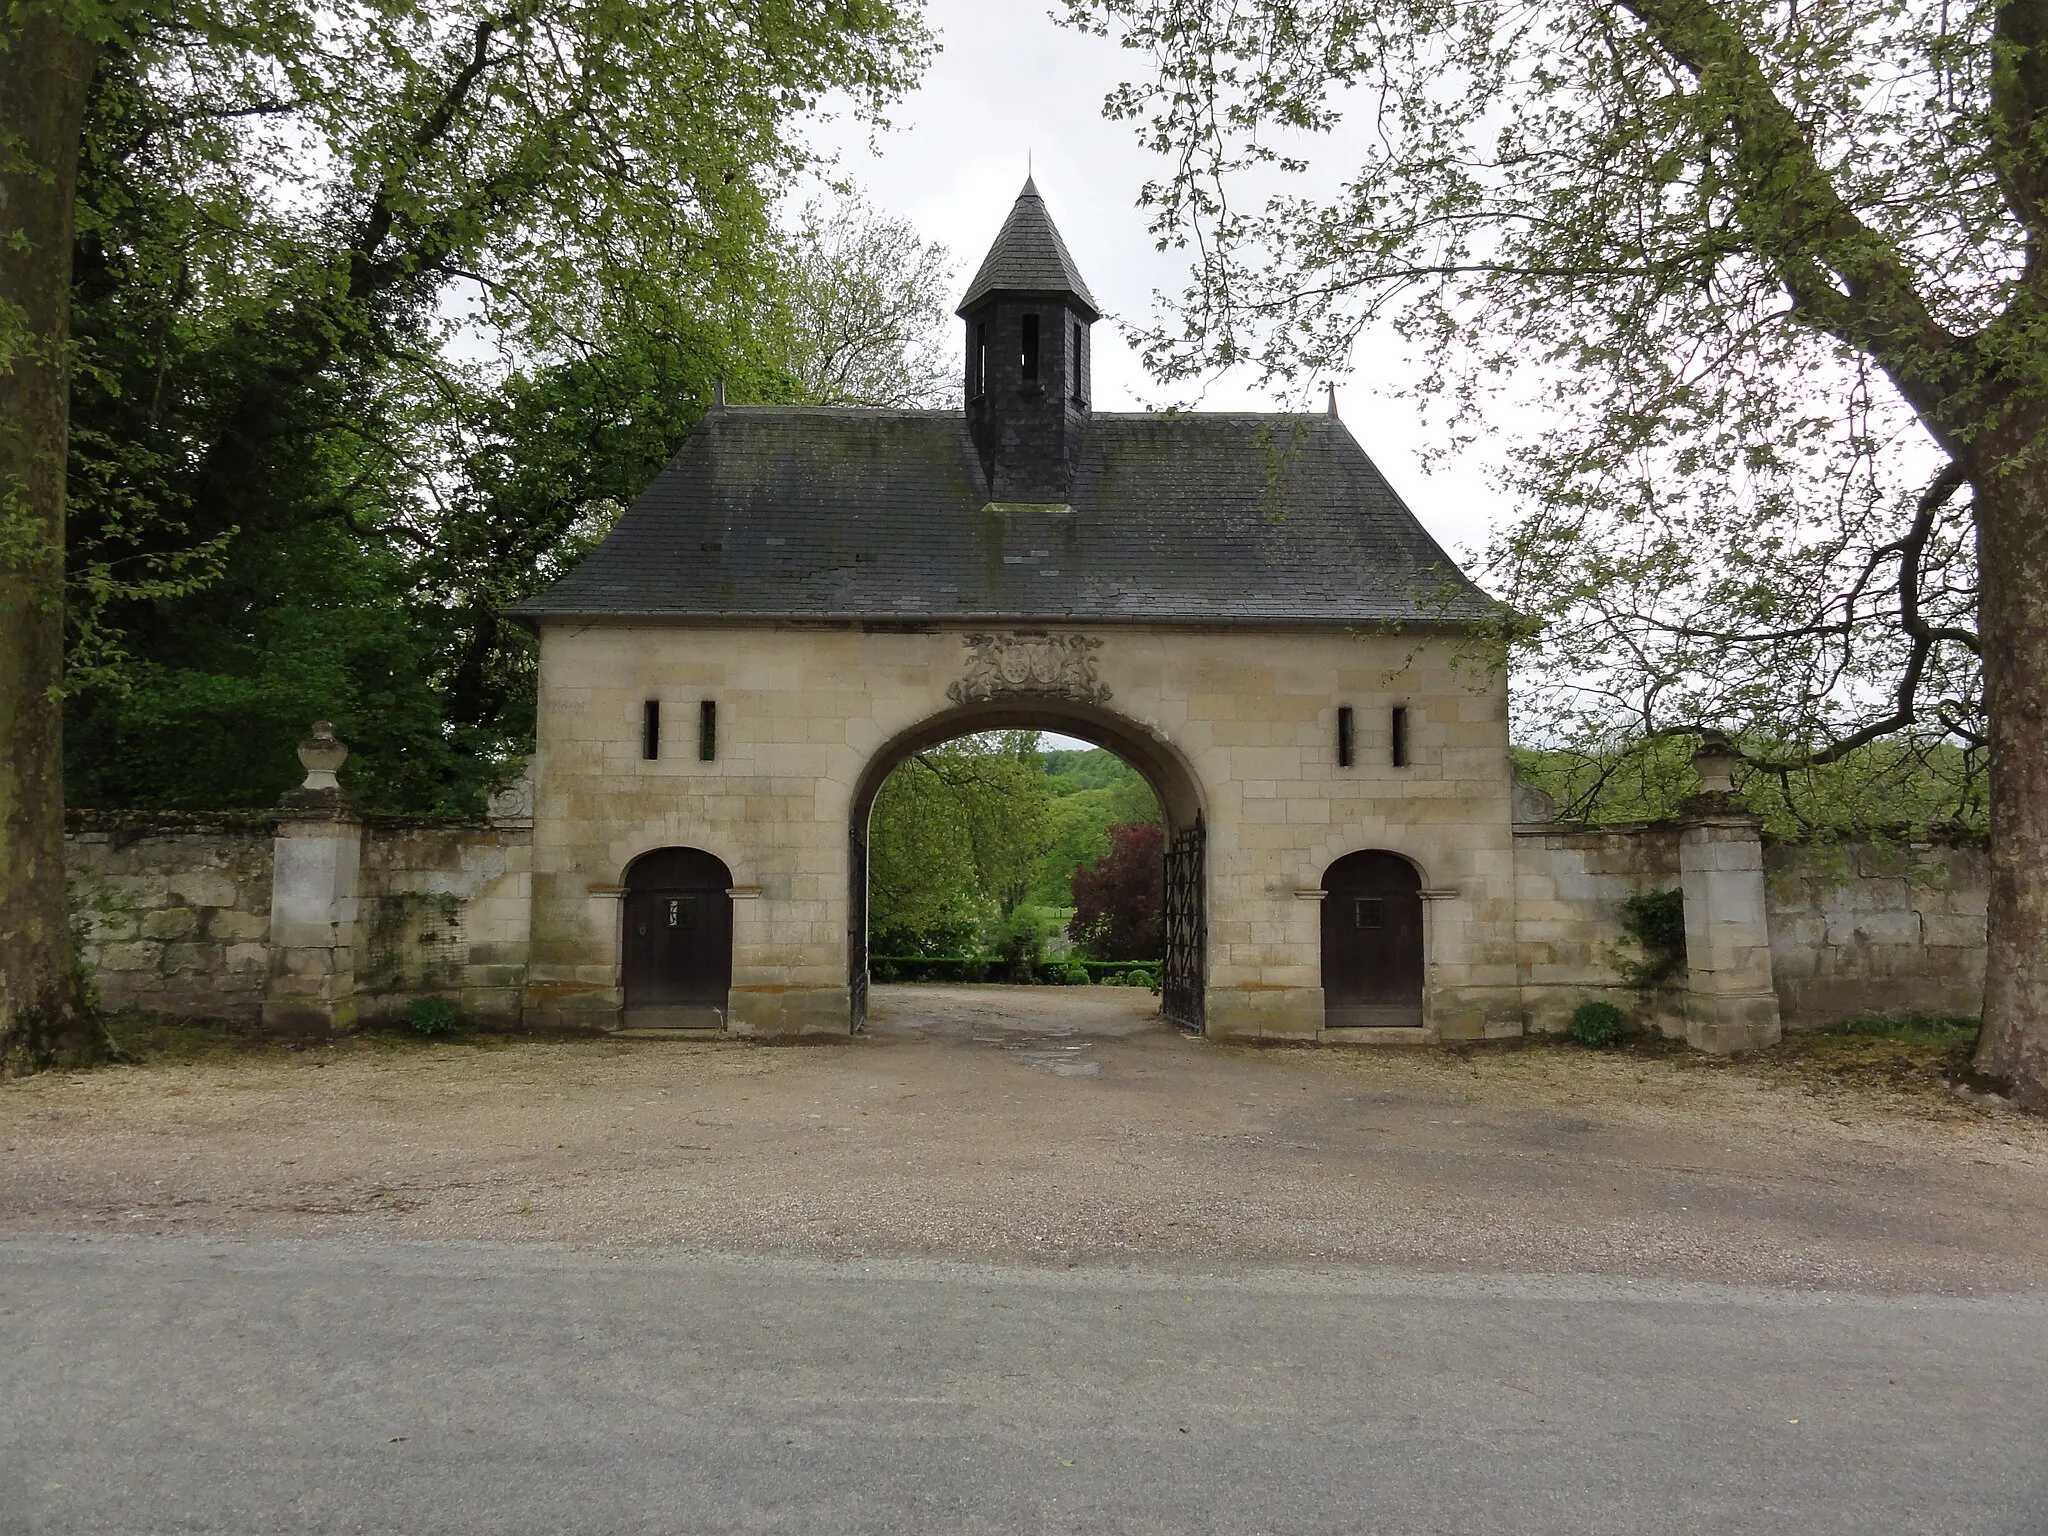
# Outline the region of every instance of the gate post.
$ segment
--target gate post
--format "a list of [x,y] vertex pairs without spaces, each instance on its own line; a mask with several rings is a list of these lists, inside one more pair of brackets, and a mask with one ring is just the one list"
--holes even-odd
[[1690,1045],[1719,1055],[1775,1044],[1782,1036],[1768,933],[1761,822],[1732,801],[1734,756],[1723,739],[1709,737],[1692,759],[1703,788],[1684,807],[1679,854],[1687,959],[1686,1037]]
[[273,845],[269,978],[262,1014],[264,1027],[276,1033],[320,1037],[353,1029],[357,1013],[354,966],[359,927],[358,892],[362,824],[335,774],[349,754],[326,721],[319,721],[297,752],[308,774],[303,785],[284,795]]

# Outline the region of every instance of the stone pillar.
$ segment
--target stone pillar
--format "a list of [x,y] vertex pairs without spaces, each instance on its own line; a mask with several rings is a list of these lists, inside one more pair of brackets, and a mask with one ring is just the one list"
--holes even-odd
[[304,784],[283,797],[274,844],[274,867],[271,903],[269,980],[262,1014],[265,1027],[280,1034],[321,1037],[352,1029],[356,1020],[355,976],[361,824],[335,773],[349,755],[326,721],[319,721],[297,752],[308,773]]
[[1686,1037],[1691,1046],[1720,1055],[1775,1044],[1782,1036],[1768,934],[1761,823],[1734,802],[1732,774],[1737,759],[1723,738],[1709,737],[1694,758],[1702,789],[1684,805],[1679,853],[1687,958]]

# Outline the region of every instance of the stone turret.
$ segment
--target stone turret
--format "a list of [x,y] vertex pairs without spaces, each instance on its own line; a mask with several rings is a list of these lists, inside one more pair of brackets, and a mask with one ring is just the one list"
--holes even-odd
[[1100,314],[1033,182],[1029,178],[957,311],[965,322],[965,388],[969,428],[988,479],[991,501],[1000,504],[1064,504],[1069,500],[1074,470],[1091,409],[1090,328]]

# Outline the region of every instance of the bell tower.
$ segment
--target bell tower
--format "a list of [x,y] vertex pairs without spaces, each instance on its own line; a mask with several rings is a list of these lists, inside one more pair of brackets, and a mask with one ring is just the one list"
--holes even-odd
[[968,425],[988,479],[991,500],[999,503],[1066,504],[1092,399],[1090,329],[1100,315],[1032,180],[1028,179],[957,312],[965,323],[965,390]]

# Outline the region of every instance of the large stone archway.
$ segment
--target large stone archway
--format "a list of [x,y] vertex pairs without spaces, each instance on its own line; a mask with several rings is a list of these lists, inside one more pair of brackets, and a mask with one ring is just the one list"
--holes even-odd
[[1166,819],[1166,948],[1162,972],[1162,1008],[1169,1021],[1197,1034],[1203,1029],[1206,980],[1206,827],[1200,781],[1193,767],[1173,745],[1138,722],[1085,699],[1019,691],[951,707],[899,733],[876,750],[855,785],[848,816],[848,991],[851,1028],[858,1033],[867,1018],[869,833],[874,802],[891,773],[915,753],[965,735],[1004,730],[1044,730],[1077,738],[1115,753],[1147,779]]
[[[1321,967],[1322,875],[1334,859],[1362,847],[1397,851],[1425,872],[1429,946],[1418,1039],[1520,1029],[1505,690],[1497,676],[1474,682],[1453,645],[1326,628],[1106,626],[762,625],[745,631],[681,625],[550,627],[542,638],[542,719],[536,793],[529,1017],[542,1025],[616,1027],[623,1017],[618,958],[619,871],[647,848],[690,845],[715,852],[733,872],[734,965],[727,1029],[754,1037],[846,1036],[859,1014],[859,829],[884,777],[910,751],[968,732],[1009,727],[1055,729],[1118,751],[1154,784],[1173,830],[1180,865],[1175,1018],[1214,1037],[1335,1039],[1327,1026]],[[645,751],[646,704],[686,729]],[[706,757],[695,728],[703,701],[716,704],[717,734]],[[1406,728],[1399,761],[1389,742],[1394,709]],[[1339,711],[1352,711],[1347,761]]]

